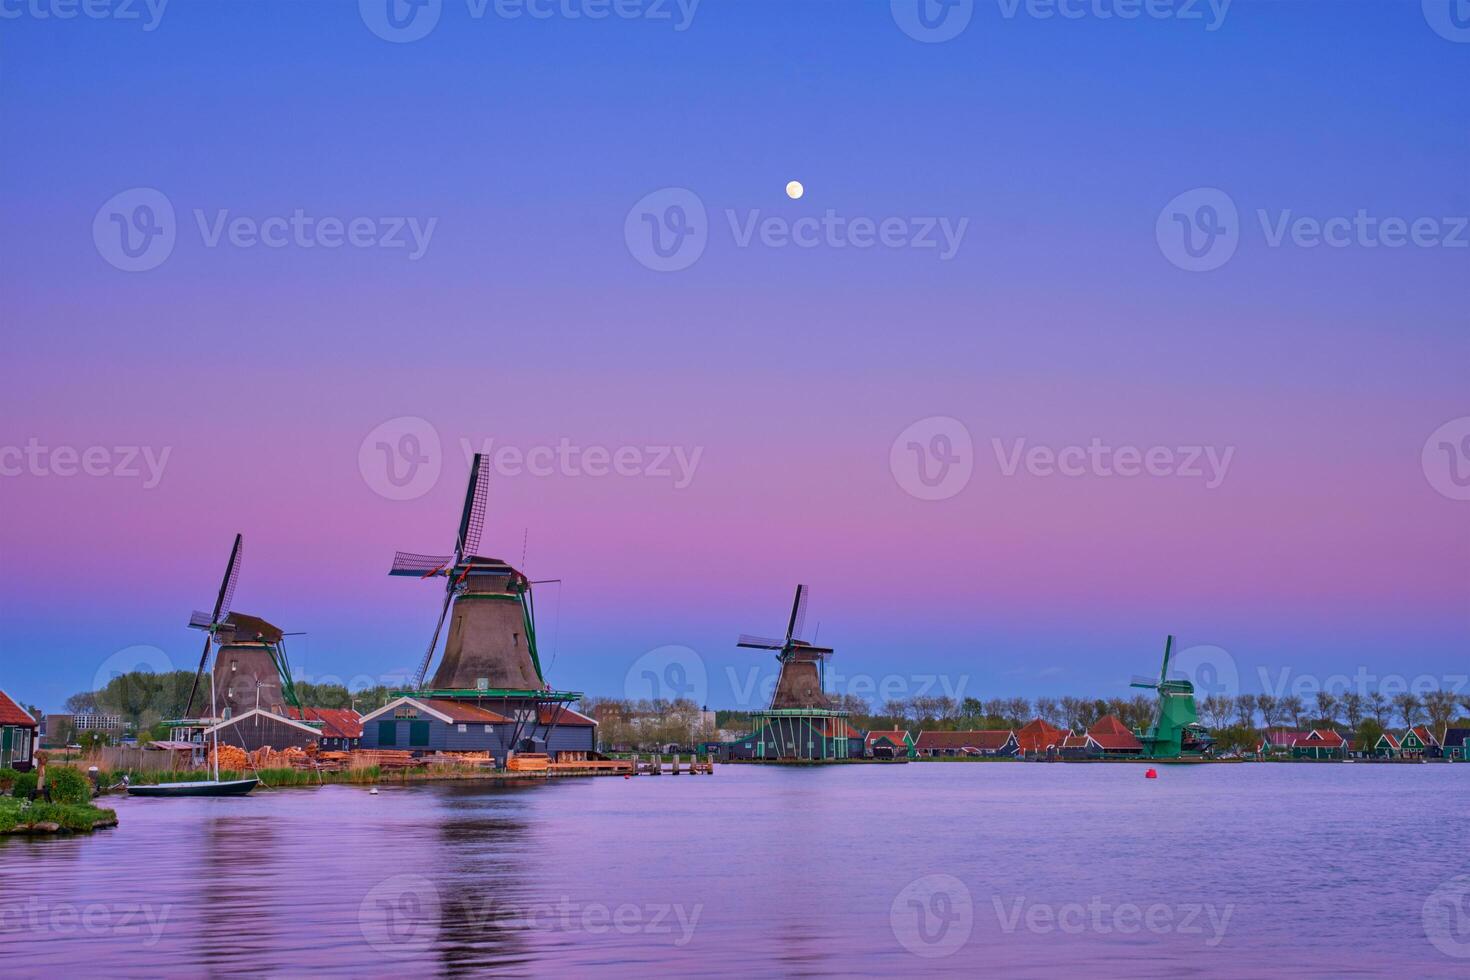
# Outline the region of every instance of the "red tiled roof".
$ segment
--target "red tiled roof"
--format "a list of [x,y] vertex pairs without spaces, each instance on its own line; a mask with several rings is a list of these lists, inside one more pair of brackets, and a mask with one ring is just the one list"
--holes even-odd
[[597,723],[595,719],[569,708],[560,709],[560,714],[557,713],[559,709],[553,706],[544,706],[539,709],[539,723],[550,725],[554,718],[557,726],[586,727],[595,726]]
[[1089,736],[1085,734],[1080,735],[1072,734],[1067,734],[1063,738],[1060,744],[1060,748],[1086,748],[1089,741]]
[[869,731],[865,738],[865,744],[870,747],[880,738],[886,738],[897,748],[907,747],[906,737],[908,733],[902,730],[892,730],[890,731]]
[[0,724],[14,726],[36,728],[38,723],[34,719],[4,692],[0,690]]
[[[822,731],[823,736],[827,738],[838,738],[842,737],[853,738],[860,738],[862,734],[846,722],[840,719],[828,719],[824,724]],[[839,725],[847,729],[844,735]]]
[[363,727],[359,713],[351,709],[306,707],[301,709],[288,708],[288,716],[294,719],[310,722],[318,721],[323,723],[322,730],[322,737],[354,739],[361,738]]
[[1439,745],[1438,741],[1426,725],[1420,725],[1410,729],[1418,738],[1421,742],[1427,746],[1432,745]]
[[1337,748],[1341,747],[1345,744],[1345,740],[1337,731],[1327,730],[1314,730],[1298,741],[1298,745],[1306,744],[1310,745]]
[[1069,732],[1059,729],[1039,717],[1029,722],[1016,732],[1018,744],[1022,751],[1035,753],[1060,744]]
[[1383,732],[1379,740],[1387,739],[1390,748],[1397,749],[1401,747],[1399,739],[1393,734],[1388,732]]
[[1141,750],[1142,746],[1137,738],[1116,716],[1106,715],[1095,723],[1088,733],[1104,751],[1124,751]]
[[1270,745],[1291,748],[1297,741],[1307,738],[1308,732],[1294,731],[1280,728],[1266,729],[1263,740]]
[[940,749],[955,749],[974,748],[988,750],[1000,750],[1009,743],[1012,733],[1007,730],[986,730],[982,731],[921,731],[915,744],[915,750]]
[[418,702],[431,709],[450,718],[453,723],[500,724],[511,724],[511,719],[497,713],[469,703],[451,700],[427,699]]

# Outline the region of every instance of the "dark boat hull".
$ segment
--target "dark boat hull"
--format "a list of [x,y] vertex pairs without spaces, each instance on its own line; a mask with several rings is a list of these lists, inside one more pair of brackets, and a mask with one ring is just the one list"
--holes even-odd
[[242,796],[251,792],[260,781],[252,778],[250,779],[216,782],[211,781],[163,784],[143,786],[129,786],[127,792],[131,795],[145,797],[227,797]]

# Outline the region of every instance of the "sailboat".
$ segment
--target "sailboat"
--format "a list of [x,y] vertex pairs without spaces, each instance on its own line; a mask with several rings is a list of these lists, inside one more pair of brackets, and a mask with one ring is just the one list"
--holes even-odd
[[[260,782],[257,778],[224,781],[220,779],[218,730],[219,722],[217,687],[212,676],[210,685],[213,746],[211,780],[128,786],[127,791],[130,795],[142,797],[231,797],[248,795]],[[241,558],[242,536],[237,533],[212,614],[196,613],[189,626],[206,631],[199,669],[195,681],[195,691],[217,631],[227,623]],[[192,691],[186,713],[191,713],[194,695]]]

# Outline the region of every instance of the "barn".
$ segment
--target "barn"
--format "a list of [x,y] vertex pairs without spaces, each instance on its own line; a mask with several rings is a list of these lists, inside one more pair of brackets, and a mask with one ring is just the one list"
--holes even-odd
[[496,702],[403,696],[362,717],[362,748],[408,751],[418,754],[438,752],[488,753],[499,767],[504,767],[511,751],[547,753],[555,758],[558,753],[584,753],[596,751],[596,721],[569,708],[547,705],[531,708]]
[[200,741],[209,745],[217,735],[220,746],[230,745],[251,753],[266,746],[278,751],[288,748],[304,748],[317,745],[321,734],[319,730],[304,723],[259,707],[226,719],[215,726],[204,729]]

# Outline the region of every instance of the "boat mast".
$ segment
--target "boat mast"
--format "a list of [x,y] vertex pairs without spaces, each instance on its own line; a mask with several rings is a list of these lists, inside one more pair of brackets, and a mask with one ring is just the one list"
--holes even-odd
[[211,694],[211,712],[213,743],[213,782],[220,782],[219,771],[218,719],[216,676],[218,669],[218,656],[211,672],[210,684]]

